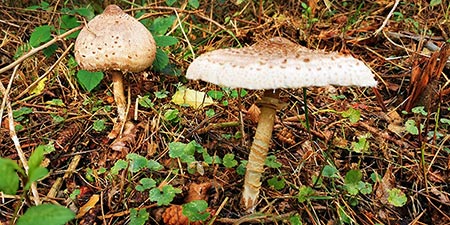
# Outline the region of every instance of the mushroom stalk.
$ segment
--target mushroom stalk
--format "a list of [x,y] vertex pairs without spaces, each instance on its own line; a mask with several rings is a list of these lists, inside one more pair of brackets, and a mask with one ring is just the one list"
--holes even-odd
[[111,71],[112,78],[113,84],[113,93],[115,102],[116,102],[118,114],[118,119],[121,123],[122,122],[126,121],[126,99],[124,93],[123,80],[123,76],[122,72],[118,71]]
[[241,200],[246,210],[253,211],[257,201],[261,185],[261,179],[264,168],[265,162],[270,145],[275,120],[276,112],[282,105],[279,100],[279,91],[266,90],[260,102],[261,110],[260,116],[253,143],[251,147],[247,165],[244,183],[242,199]]

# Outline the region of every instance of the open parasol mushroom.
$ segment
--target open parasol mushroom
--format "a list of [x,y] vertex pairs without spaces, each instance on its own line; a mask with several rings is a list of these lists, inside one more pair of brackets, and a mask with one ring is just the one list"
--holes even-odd
[[245,177],[242,198],[244,208],[251,212],[255,208],[261,185],[261,178],[272,135],[276,112],[283,104],[279,99],[279,92],[275,89],[286,88],[299,88],[303,87],[335,85],[342,86],[368,86],[373,87],[377,84],[371,71],[363,62],[349,55],[345,55],[335,52],[328,52],[308,49],[281,37],[276,37],[255,44],[251,46],[238,49],[221,49],[206,53],[195,59],[188,68],[186,76],[188,79],[201,80],[232,88],[242,88],[258,90],[266,90],[260,102],[261,112],[254,140],[251,147]]
[[75,43],[75,58],[82,69],[93,71],[109,71],[112,77],[114,98],[117,105],[118,115],[118,121],[110,134],[110,138],[115,138],[119,132],[122,124],[126,123],[126,99],[124,94],[123,81],[123,73],[130,72],[140,72],[151,66],[155,58],[156,50],[156,44],[151,34],[146,27],[137,20],[124,12],[116,5],[110,5],[105,8],[104,12],[91,20],[80,32]]

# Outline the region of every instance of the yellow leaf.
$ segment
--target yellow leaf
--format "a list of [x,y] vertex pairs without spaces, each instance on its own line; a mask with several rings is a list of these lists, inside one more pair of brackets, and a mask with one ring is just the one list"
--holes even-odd
[[172,97],[172,102],[179,105],[188,105],[192,107],[197,109],[198,108],[214,104],[214,101],[208,96],[203,92],[196,91],[191,89],[185,89],[183,90],[178,90]]
[[88,202],[81,207],[80,208],[78,214],[77,213],[76,218],[80,218],[84,216],[90,209],[94,208],[96,204],[99,200],[99,195],[97,194],[93,194],[95,195],[92,195]]
[[41,94],[45,87],[45,83],[47,80],[47,78],[44,78],[42,79],[28,92],[32,95],[37,95]]

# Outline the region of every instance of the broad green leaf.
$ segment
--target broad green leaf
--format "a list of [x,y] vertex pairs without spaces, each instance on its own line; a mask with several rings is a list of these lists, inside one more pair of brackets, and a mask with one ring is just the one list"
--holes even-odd
[[301,186],[298,193],[297,198],[300,203],[302,203],[308,200],[315,192],[311,187],[307,186]]
[[48,175],[49,172],[47,168],[42,167],[38,167],[33,169],[30,168],[28,176],[28,180],[24,188],[25,190],[29,190],[29,187],[30,189],[32,183],[41,179]]
[[323,168],[322,174],[324,177],[335,178],[339,178],[338,170],[333,166],[327,165]]
[[6,194],[15,195],[19,187],[19,177],[17,173],[17,171],[21,171],[21,170],[17,164],[17,163],[10,159],[2,158],[0,158],[0,173],[2,177],[1,179],[0,186],[0,191]]
[[290,225],[302,225],[301,219],[299,215],[294,215],[290,217],[289,220]]
[[100,119],[95,121],[94,122],[92,127],[95,131],[99,132],[104,131],[106,128],[105,121],[104,119]]
[[163,17],[159,17],[155,19],[150,27],[150,30],[154,36],[163,35],[167,32],[169,28],[173,25],[176,19],[176,16],[172,15],[173,16]]
[[206,201],[204,200],[195,200],[190,202],[182,205],[182,212],[191,222],[200,221],[204,221],[210,216],[210,212],[206,212],[208,205]]
[[271,178],[272,179],[267,180],[268,184],[274,188],[276,190],[282,190],[285,186],[285,179],[282,177],[275,176]]
[[144,95],[146,96],[141,97],[138,102],[140,106],[144,107],[145,108],[150,108],[154,106],[153,102],[151,100],[149,95]]
[[111,175],[116,175],[122,170],[127,168],[128,166],[128,162],[122,159],[120,159],[116,161],[113,167],[111,167]]
[[179,111],[176,109],[169,109],[171,110],[167,110],[164,114],[164,119],[171,122],[175,123],[179,122],[180,118],[179,115]]
[[159,188],[155,188],[151,189],[149,193],[149,197],[151,201],[156,201],[158,206],[169,205],[173,200],[176,194],[183,192],[181,190],[170,185],[166,185],[160,190]]
[[171,6],[176,2],[178,1],[176,0],[165,0],[165,4],[166,2],[167,6]]
[[174,45],[178,43],[178,39],[172,36],[155,36],[154,39],[156,43],[157,46],[161,47],[165,47]]
[[227,168],[232,168],[234,167],[238,164],[237,160],[234,159],[235,155],[231,153],[226,154],[223,158],[223,165]]
[[151,170],[155,171],[159,171],[159,170],[163,169],[163,166],[158,162],[154,160],[148,160],[147,163],[146,167]]
[[30,37],[30,41],[29,42],[32,47],[37,47],[42,43],[44,43],[50,40],[51,40],[51,32],[54,28],[53,26],[45,25],[38,27],[35,28]]
[[283,165],[276,160],[276,156],[275,155],[271,155],[267,157],[265,161],[265,165],[271,168],[279,168]]
[[95,17],[95,15],[92,7],[86,7],[88,8],[83,8],[73,9],[72,12],[82,16],[86,18],[88,21]]
[[428,113],[425,111],[425,107],[423,106],[419,106],[412,108],[411,111],[412,112],[416,114],[419,114],[423,116],[427,116]]
[[199,7],[199,1],[197,0],[188,0],[189,5],[193,8],[196,9]]
[[44,102],[46,103],[45,104],[54,106],[65,107],[65,106],[64,102],[60,99],[53,99],[49,101]]
[[349,170],[346,174],[344,181],[345,181],[345,184],[357,184],[362,178],[362,174],[360,170]]
[[419,133],[419,131],[416,125],[416,122],[414,120],[410,119],[405,122],[405,127],[407,132],[413,135],[418,135]]
[[140,185],[138,185],[134,188],[138,191],[142,191],[141,192],[146,190],[149,189],[156,187],[156,181],[154,179],[150,178],[142,178],[140,181]]
[[100,83],[103,78],[104,77],[103,72],[91,72],[84,70],[79,70],[77,74],[77,79],[81,86],[89,92],[90,92]]
[[406,196],[401,190],[397,188],[394,188],[388,191],[388,194],[389,192],[388,202],[397,207],[401,207],[405,205],[407,201],[407,197]]
[[355,123],[359,121],[360,119],[360,111],[351,107],[349,109],[341,113],[344,118],[348,118],[351,123]]
[[156,50],[156,55],[155,59],[153,63],[153,69],[157,71],[161,71],[167,66],[169,62],[169,58],[167,54],[162,50],[158,48]]
[[246,166],[248,162],[247,160],[241,160],[239,165],[236,169],[236,173],[239,175],[243,176],[245,174],[246,170]]
[[149,218],[149,213],[144,209],[136,210],[135,208],[131,208],[130,211],[130,220],[129,225],[142,225],[146,224],[146,223]]
[[368,140],[367,139],[368,136],[370,136],[370,134],[368,135],[363,135],[359,137],[358,138],[358,142],[352,142],[352,150],[357,153],[362,153],[367,152],[370,146],[370,144]]
[[148,162],[146,158],[142,156],[135,153],[128,153],[126,157],[129,161],[130,159],[130,165],[129,170],[134,173],[139,171],[147,167]]
[[29,158],[28,162],[29,170],[32,170],[39,167],[41,163],[44,158],[44,149],[42,148],[36,148]]
[[13,115],[14,119],[16,119],[22,116],[27,115],[33,112],[33,109],[28,107],[22,107],[17,110],[15,110],[13,111]]
[[62,15],[60,19],[60,28],[63,29],[71,29],[76,27],[80,25],[80,23],[77,18],[77,17],[70,15]]
[[53,55],[56,51],[58,49],[58,45],[57,44],[53,44],[43,50],[43,52],[44,56],[48,58],[49,57]]
[[16,225],[62,225],[75,218],[75,213],[69,209],[62,206],[50,204],[41,204],[43,205],[34,206],[28,209],[18,220]]
[[214,104],[214,101],[208,96],[205,93],[190,89],[179,89],[172,97],[172,102],[179,105],[188,105],[196,109]]
[[217,100],[221,100],[223,98],[224,94],[222,91],[212,90],[211,90],[207,92],[207,95],[211,97],[212,99]]
[[442,0],[431,0],[430,2],[430,6],[433,7],[438,5],[442,3]]

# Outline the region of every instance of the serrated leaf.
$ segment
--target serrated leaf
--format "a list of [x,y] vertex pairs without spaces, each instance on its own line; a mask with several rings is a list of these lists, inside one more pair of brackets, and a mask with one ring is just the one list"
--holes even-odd
[[51,32],[54,28],[53,26],[45,25],[38,27],[35,28],[30,37],[30,41],[29,42],[32,47],[38,47],[40,44],[48,41],[51,40]]
[[45,83],[48,79],[46,78],[41,79],[32,89],[30,89],[29,93],[32,95],[37,95],[42,93],[42,92],[45,88]]
[[285,186],[285,179],[281,177],[276,176],[274,177],[270,178],[272,179],[267,180],[268,184],[274,188],[276,190],[280,190],[284,188]]
[[122,170],[127,168],[128,166],[128,162],[124,161],[126,160],[120,159],[116,161],[113,167],[111,167],[111,175],[116,175]]
[[78,81],[83,88],[90,92],[100,83],[104,76],[103,72],[92,72],[84,70],[79,70],[77,73],[77,77]]
[[161,191],[159,188],[155,188],[151,189],[149,193],[149,197],[151,201],[156,201],[158,206],[169,205],[172,200],[174,199],[175,195],[182,192],[181,190],[170,185],[165,185],[165,186],[161,188]]
[[155,59],[153,63],[153,69],[157,71],[161,71],[167,66],[169,62],[169,58],[167,54],[163,51],[161,49],[157,48],[156,51],[156,55]]
[[401,190],[397,188],[394,188],[388,191],[388,194],[389,192],[388,202],[397,207],[401,207],[405,205],[407,201],[407,197],[406,196]]
[[139,181],[140,183],[140,185],[138,185],[134,188],[138,191],[144,191],[148,189],[154,188],[156,185],[156,181],[154,179],[150,178],[143,178]]
[[41,204],[43,205],[34,206],[28,209],[18,220],[16,225],[62,225],[75,218],[75,213],[65,207],[51,204]]
[[207,202],[204,200],[195,200],[190,202],[182,205],[182,214],[186,216],[191,222],[200,221],[204,221],[210,216],[210,212],[206,212],[206,210],[208,206]]
[[341,113],[344,118],[348,118],[351,123],[355,123],[359,121],[360,119],[360,111],[351,107],[349,109]]
[[232,168],[234,167],[238,164],[237,160],[234,159],[235,155],[231,153],[226,154],[223,158],[223,165],[227,168]]
[[154,39],[156,43],[157,46],[161,47],[165,47],[174,45],[178,43],[178,39],[172,36],[155,36]]
[[159,170],[163,169],[163,166],[158,162],[154,160],[148,160],[147,165],[146,167],[151,170],[155,171],[159,171]]
[[172,15],[174,16],[164,17],[159,17],[155,19],[150,27],[150,30],[154,36],[163,35],[164,35],[173,24],[176,19],[176,16]]
[[279,168],[283,165],[276,160],[276,156],[275,155],[271,155],[267,157],[265,161],[265,165],[271,168]]
[[172,102],[179,105],[187,105],[192,107],[196,109],[214,104],[214,101],[208,96],[205,93],[190,89],[181,89],[183,90],[178,90],[172,97]]
[[135,153],[129,153],[126,157],[129,161],[130,159],[130,168],[129,166],[130,171],[134,173],[139,171],[142,169],[146,168],[148,163],[147,159],[144,157]]
[[130,210],[130,221],[129,225],[142,225],[146,224],[147,221],[149,217],[149,213],[144,209],[137,210],[133,208],[131,209]]

